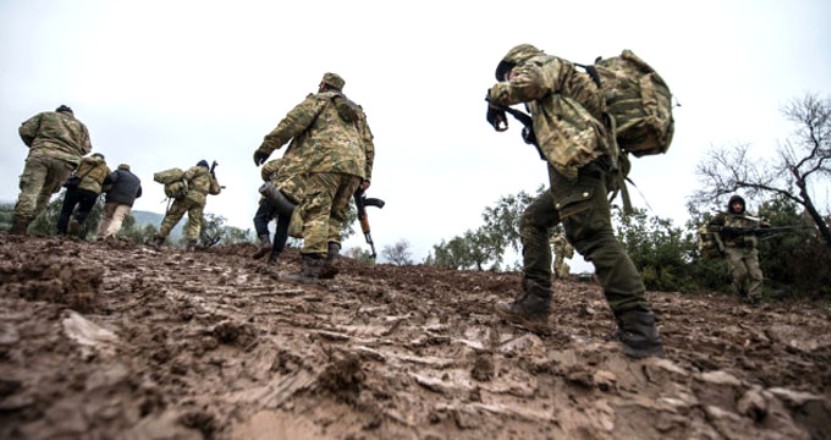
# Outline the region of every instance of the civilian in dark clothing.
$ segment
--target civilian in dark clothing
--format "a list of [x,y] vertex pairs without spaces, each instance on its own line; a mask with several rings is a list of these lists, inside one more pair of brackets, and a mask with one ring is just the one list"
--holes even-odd
[[107,190],[103,214],[98,233],[98,237],[102,239],[115,236],[121,228],[124,218],[130,213],[135,199],[141,197],[142,191],[140,179],[136,175],[131,172],[128,164],[120,164],[116,170],[110,174],[109,178],[112,186]]

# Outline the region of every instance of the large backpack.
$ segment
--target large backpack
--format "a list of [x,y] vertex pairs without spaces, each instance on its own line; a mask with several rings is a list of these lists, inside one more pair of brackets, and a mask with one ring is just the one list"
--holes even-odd
[[163,184],[165,195],[170,198],[177,199],[185,197],[188,191],[188,186],[187,182],[184,178],[185,172],[179,168],[171,168],[166,170],[158,172],[154,174],[154,181]]
[[604,94],[608,113],[613,117],[617,143],[621,150],[632,153],[635,157],[665,153],[670,146],[674,132],[674,120],[672,114],[672,95],[667,84],[655,70],[630,50],[623,50],[620,56],[604,59],[598,58],[592,66],[583,66],[600,87]]

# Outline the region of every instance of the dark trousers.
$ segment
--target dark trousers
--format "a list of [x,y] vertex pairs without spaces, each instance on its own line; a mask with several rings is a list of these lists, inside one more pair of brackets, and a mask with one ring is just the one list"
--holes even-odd
[[275,205],[265,198],[263,198],[260,203],[257,211],[253,219],[256,233],[258,237],[265,235],[269,235],[268,224],[276,216],[277,224],[273,240],[272,255],[277,255],[283,251],[287,242],[289,225],[291,219],[291,215],[278,215]]
[[98,194],[89,190],[78,188],[67,189],[57,225],[57,233],[60,235],[66,235],[70,219],[77,204],[78,208],[74,216],[77,222],[81,225],[89,214],[96,202]]

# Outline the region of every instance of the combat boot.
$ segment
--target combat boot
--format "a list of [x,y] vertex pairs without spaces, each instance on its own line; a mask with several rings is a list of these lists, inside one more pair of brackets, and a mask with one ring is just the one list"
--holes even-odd
[[28,226],[30,222],[28,218],[22,217],[15,215],[12,226],[9,231],[9,234],[21,235],[25,235],[27,232]]
[[259,247],[255,254],[251,257],[254,259],[260,259],[272,250],[272,244],[269,238],[269,234],[259,235]]
[[665,357],[664,351],[656,325],[655,315],[651,311],[637,310],[629,310],[615,313],[618,326],[617,337],[622,344],[624,354],[632,358]]
[[163,246],[165,241],[165,237],[155,235],[150,243],[151,246],[156,249],[160,249]]
[[328,242],[327,254],[324,265],[321,270],[320,274],[320,278],[325,279],[332,279],[339,273],[339,269],[337,268],[336,263],[339,257],[340,244],[335,242]]
[[495,309],[497,315],[510,322],[521,325],[532,331],[547,330],[547,323],[550,310],[551,291],[549,287],[544,287],[535,282],[523,280],[523,295],[512,302],[500,302],[496,304]]
[[186,249],[189,253],[190,252],[197,250],[198,246],[198,244],[197,240],[190,240],[187,242]]
[[81,225],[74,217],[69,220],[67,231],[67,235],[71,237],[81,237]]
[[281,274],[279,278],[287,280],[304,283],[312,283],[320,279],[320,274],[325,262],[322,256],[318,254],[302,254],[301,269],[297,272],[285,274]]

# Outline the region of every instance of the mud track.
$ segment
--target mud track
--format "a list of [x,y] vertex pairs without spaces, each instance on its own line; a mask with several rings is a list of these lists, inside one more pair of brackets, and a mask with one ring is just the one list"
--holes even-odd
[[52,238],[24,238],[0,233],[0,438],[247,439],[484,439],[488,438],[651,439],[831,439],[831,324],[827,310],[813,302],[776,302],[754,310],[726,296],[649,292],[666,345],[668,359],[632,361],[609,339],[615,328],[599,288],[595,284],[558,280],[550,334],[536,335],[501,321],[492,312],[493,303],[516,295],[519,274],[459,272],[424,266],[370,266],[344,259],[338,279],[319,284],[299,285],[279,280],[279,272],[297,269],[297,254],[289,252],[275,267],[249,259],[253,244],[188,253],[173,249],[156,250],[123,242],[90,243]]

